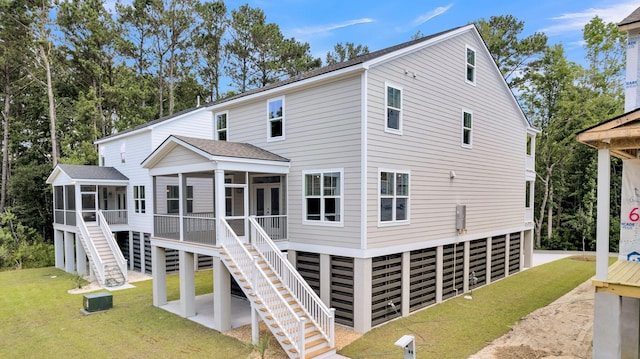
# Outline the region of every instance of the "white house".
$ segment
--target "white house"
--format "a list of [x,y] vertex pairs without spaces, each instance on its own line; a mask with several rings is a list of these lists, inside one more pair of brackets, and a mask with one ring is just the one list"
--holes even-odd
[[481,286],[517,272],[530,265],[533,242],[533,200],[535,131],[526,119],[475,27],[468,25],[375,52],[165,118],[98,140],[101,167],[58,165],[48,180],[54,187],[55,199],[56,266],[70,270],[99,272],[101,256],[88,253],[94,228],[102,226],[103,237],[109,237],[109,225],[129,268],[153,273],[154,305],[167,308],[166,272],[180,269],[179,314],[197,319],[201,302],[194,296],[194,270],[213,266],[214,293],[205,306],[213,311],[213,329],[230,330],[232,297],[246,296],[254,326],[261,317],[291,357],[320,357],[334,352],[333,331],[335,322],[364,333],[374,326],[469,291],[472,280]]

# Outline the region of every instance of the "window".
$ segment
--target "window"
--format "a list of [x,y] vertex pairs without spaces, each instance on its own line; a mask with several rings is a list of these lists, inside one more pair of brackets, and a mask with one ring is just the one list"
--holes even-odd
[[227,141],[227,132],[228,126],[227,122],[228,112],[226,112],[222,113],[216,114],[216,136],[215,138],[220,141]]
[[[174,214],[179,213],[179,186],[175,185],[168,185],[166,190],[167,194],[167,213]],[[186,196],[187,200],[186,205],[186,213],[193,213],[193,186],[187,186],[187,192]]]
[[284,139],[284,101],[283,97],[278,99],[270,100],[268,102],[268,140],[279,140]]
[[[233,188],[229,187],[225,187],[225,216],[229,217],[234,215],[233,214],[233,205],[234,201],[233,192]],[[233,177],[229,176],[225,176],[225,184],[229,184],[233,183]]]
[[475,84],[475,77],[476,61],[475,50],[472,49],[468,47],[466,47],[466,80],[468,83]]
[[145,213],[146,211],[145,190],[145,186],[134,186],[133,189],[133,195],[134,201],[135,213]]
[[529,209],[532,207],[531,204],[531,198],[533,183],[533,181],[526,181],[525,188],[525,208]]
[[533,145],[532,136],[528,135],[527,134],[526,141],[526,153],[529,157],[530,156],[533,154]]
[[402,128],[402,89],[395,87],[387,85],[386,88],[386,117],[385,130],[392,132],[400,132]]
[[121,163],[125,163],[126,161],[125,155],[126,151],[126,146],[125,142],[121,142],[120,151],[121,159]]
[[462,120],[462,146],[471,148],[472,144],[472,136],[473,115],[471,112],[463,111]]
[[380,213],[379,219],[381,223],[408,223],[409,217],[409,173],[397,171],[380,171],[379,193]]
[[325,223],[342,224],[342,179],[343,175],[342,170],[326,170],[324,171],[310,171],[304,173],[304,179],[305,183],[304,192],[304,209],[305,213],[304,221],[310,223]]

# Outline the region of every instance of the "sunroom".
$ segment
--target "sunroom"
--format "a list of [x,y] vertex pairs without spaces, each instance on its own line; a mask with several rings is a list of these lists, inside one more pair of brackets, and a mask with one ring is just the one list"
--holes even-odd
[[171,135],[143,161],[142,166],[148,169],[153,181],[154,224],[153,237],[157,239],[180,241],[186,244],[217,246],[216,237],[218,218],[224,219],[239,238],[248,241],[250,224],[249,219],[256,221],[274,241],[287,240],[286,181],[290,165],[287,159],[249,144],[185,137]]

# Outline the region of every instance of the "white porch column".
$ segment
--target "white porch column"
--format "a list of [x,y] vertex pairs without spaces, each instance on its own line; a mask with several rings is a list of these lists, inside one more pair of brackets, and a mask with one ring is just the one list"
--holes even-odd
[[193,253],[180,250],[179,253],[179,269],[180,291],[180,301],[181,315],[186,318],[196,315],[195,308],[195,286],[194,255]]
[[151,246],[152,266],[152,281],[153,301],[153,305],[157,307],[167,304],[166,275],[166,252],[165,248],[155,246]]
[[76,268],[77,273],[84,276],[88,273],[86,273],[87,263],[87,255],[81,242],[80,241],[80,237],[76,236],[75,244],[76,248],[76,259],[77,263]]
[[464,269],[463,274],[463,293],[467,293],[469,291],[470,285],[470,280],[471,276],[470,269],[470,241],[464,242],[463,266]]
[[435,297],[436,303],[441,303],[443,295],[443,262],[444,258],[443,253],[443,246],[437,246],[436,249],[436,299]]
[[411,269],[411,251],[406,251],[402,253],[401,276],[402,285],[401,286],[401,313],[403,317],[410,315],[410,293],[411,279],[410,275]]
[[[593,358],[620,358],[621,352],[621,297],[610,293],[595,293],[594,301]],[[597,209],[596,248],[596,272],[595,279],[604,281],[608,279],[609,228],[610,224],[609,217],[610,213],[610,150],[606,147],[598,150]]]
[[225,203],[224,170],[216,169],[214,172],[214,181],[215,201],[214,205],[216,222],[216,244],[220,244],[218,238],[222,238],[222,219],[225,215]]
[[61,269],[65,270],[64,255],[64,232],[55,229],[54,233],[54,237],[55,259],[55,267]]
[[76,268],[75,267],[75,251],[74,246],[75,238],[75,234],[71,232],[65,231],[64,234],[65,259],[65,271],[71,273],[75,272]]
[[533,247],[534,247],[533,242],[534,235],[533,234],[533,230],[527,230],[521,232],[521,242],[520,240],[522,251],[522,260],[520,265],[520,269],[529,268],[532,266]]
[[178,176],[179,190],[178,198],[179,196],[179,237],[182,242],[185,234],[184,229],[184,220],[183,218],[185,214],[186,210],[186,180],[183,174],[179,172]]
[[[230,274],[220,257],[214,256],[213,259],[213,273],[214,277],[213,282],[213,292],[214,298],[213,302],[214,308],[214,329],[224,332],[231,329],[231,283]],[[252,307],[251,311],[255,311]]]
[[607,148],[602,148],[598,150],[598,168],[597,191],[597,217],[596,240],[596,274],[595,279],[603,281],[607,281],[608,275],[609,234],[610,226],[609,218],[610,214],[610,150]]
[[320,297],[324,304],[330,307],[331,285],[331,260],[330,255],[326,254],[319,254],[320,267],[319,270]]
[[371,305],[372,287],[372,262],[371,258],[354,258],[354,293],[353,297],[354,317],[354,330],[359,333],[365,333],[371,329],[371,313],[372,309]]

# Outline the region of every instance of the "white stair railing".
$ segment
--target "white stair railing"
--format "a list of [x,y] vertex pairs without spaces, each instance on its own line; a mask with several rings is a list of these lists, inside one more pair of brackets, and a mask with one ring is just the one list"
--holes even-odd
[[80,230],[81,237],[81,241],[86,253],[89,255],[96,271],[99,283],[105,283],[105,271],[104,264],[90,236],[86,225],[83,219],[80,210],[77,215],[77,226]]
[[222,224],[223,234],[219,240],[222,247],[232,261],[235,266],[232,271],[238,271],[243,278],[250,279],[249,284],[253,293],[266,309],[273,319],[288,341],[294,347],[301,358],[304,358],[304,320],[299,318],[276,287],[260,267],[257,259],[250,253],[231,228],[225,219],[221,219]]
[[278,248],[255,219],[251,216],[249,220],[251,224],[251,243],[254,247],[265,259],[274,271],[299,302],[303,309],[309,317],[318,327],[325,339],[330,343],[330,347],[334,347],[334,338],[335,310],[327,307]]
[[97,219],[101,230],[108,244],[122,274],[125,284],[128,280],[127,263],[120,249],[106,220],[101,211],[97,211]]

